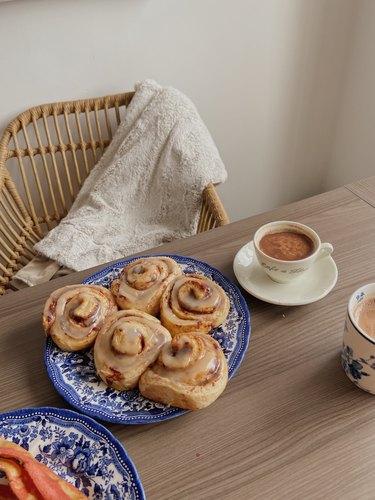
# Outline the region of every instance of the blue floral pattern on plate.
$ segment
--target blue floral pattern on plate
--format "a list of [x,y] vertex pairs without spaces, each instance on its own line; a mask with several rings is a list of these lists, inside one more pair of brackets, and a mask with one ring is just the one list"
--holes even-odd
[[100,424],[88,417],[72,411],[45,407],[18,410],[0,415],[0,435],[9,440],[21,446],[28,451],[40,462],[46,465],[53,471],[68,482],[74,485],[90,499],[123,500],[145,500],[143,488],[135,468],[120,442],[107,430]]
[[[72,406],[89,415],[110,422],[131,424],[152,423],[173,418],[186,413],[186,411],[172,407],[146,399],[136,390],[124,391],[120,392],[105,385],[96,373],[92,350],[71,353],[62,351],[48,338],[46,342],[45,361],[49,375],[56,389]],[[213,337],[220,343],[228,363],[229,371],[229,379],[233,376],[241,363],[247,349],[250,337],[250,315],[246,302],[237,287],[217,269],[205,263],[189,257],[173,255],[165,255],[176,260],[181,266],[185,273],[197,273],[204,274],[217,283],[224,289],[230,299],[231,307],[226,321],[212,332]],[[83,281],[83,283],[101,285],[108,288],[113,280],[117,278],[124,266],[128,263],[141,257],[136,257],[112,265],[107,267]]]

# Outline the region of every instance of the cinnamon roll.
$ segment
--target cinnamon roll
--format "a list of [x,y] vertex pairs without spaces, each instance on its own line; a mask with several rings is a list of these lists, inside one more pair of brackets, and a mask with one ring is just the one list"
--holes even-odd
[[214,402],[225,389],[228,378],[228,366],[223,352],[218,342],[208,334],[195,333],[178,334],[173,337],[171,342],[163,346],[156,362],[146,370],[140,379],[139,390],[143,396],[152,400],[184,409],[193,410],[204,408]]
[[167,288],[163,294],[161,300],[160,316],[162,324],[174,335],[178,333],[195,331],[198,332],[207,333],[222,323],[228,315],[230,304],[229,298],[225,292],[220,286],[204,275],[196,274],[184,274],[173,281]]
[[118,305],[122,309],[137,309],[153,315],[158,315],[160,308],[160,299],[163,292],[167,286],[174,278],[182,273],[180,266],[173,259],[166,257],[144,257],[131,262],[124,267],[118,279],[114,280],[111,285],[111,290],[115,297]]
[[113,313],[118,309],[115,301],[110,291],[101,286],[93,285],[71,285],[58,289],[51,294],[46,303],[44,309],[42,322],[46,335],[50,335],[55,343],[63,350],[68,351],[76,351],[90,347],[94,342],[101,327],[105,317]]
[[128,390],[136,387],[141,375],[156,359],[162,346],[171,340],[170,333],[163,327],[158,319],[146,313],[135,310],[123,310],[118,312],[107,318],[99,333],[94,346],[94,360],[97,373],[107,385],[118,390]]

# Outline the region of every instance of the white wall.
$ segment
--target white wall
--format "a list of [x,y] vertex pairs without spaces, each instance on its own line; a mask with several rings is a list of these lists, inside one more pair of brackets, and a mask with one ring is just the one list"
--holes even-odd
[[13,117],[23,110],[39,103],[110,94],[132,89],[135,81],[150,77],[163,84],[178,87],[193,100],[212,134],[228,169],[229,179],[219,190],[232,221],[318,192],[321,188],[331,146],[347,51],[357,7],[356,0],[51,0],[15,0],[0,4],[0,130]]
[[338,111],[334,138],[330,157],[327,162],[327,169],[324,180],[323,189],[329,189],[360,178],[375,175],[375,59],[374,55],[375,45],[375,2],[371,0],[357,0],[358,15],[354,26],[345,75],[343,90]]

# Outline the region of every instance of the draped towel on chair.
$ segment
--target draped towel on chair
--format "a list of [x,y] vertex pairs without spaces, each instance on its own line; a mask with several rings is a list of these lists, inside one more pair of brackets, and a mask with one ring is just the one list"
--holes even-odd
[[59,264],[74,270],[86,269],[163,243],[194,234],[198,220],[202,191],[210,183],[221,183],[226,179],[227,173],[213,140],[191,101],[176,89],[161,86],[149,79],[135,86],[136,92],[126,111],[125,116],[106,151],[85,182],[68,215],[34,247],[38,253],[55,261]]

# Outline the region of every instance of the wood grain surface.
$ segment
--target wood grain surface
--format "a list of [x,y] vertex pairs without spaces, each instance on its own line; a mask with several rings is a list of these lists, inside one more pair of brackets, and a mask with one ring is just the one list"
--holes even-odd
[[[375,495],[375,439],[375,397],[356,388],[347,378],[340,365],[340,354],[346,306],[349,296],[361,284],[375,281],[373,254],[375,243],[375,180],[371,179],[360,186],[366,197],[356,193],[356,185],[341,188],[183,240],[159,247],[156,253],[173,253],[198,258],[218,268],[235,282],[232,266],[234,257],[240,247],[250,240],[258,227],[266,222],[283,219],[300,221],[313,227],[324,241],[332,242],[339,275],[336,286],[326,298],[312,304],[295,307],[276,306],[260,301],[243,291],[250,309],[252,330],[249,348],[241,366],[221,397],[210,407],[158,424],[133,426],[104,424],[124,445],[139,472],[148,500],[187,499],[373,499]],[[43,361],[44,336],[41,326],[41,316],[44,303],[51,291],[66,284],[79,282],[96,270],[91,269],[0,298],[0,412],[38,406],[70,407],[57,393],[49,379]]]
[[372,178],[362,179],[354,182],[345,186],[346,188],[371,205],[375,207],[375,181],[373,176]]

